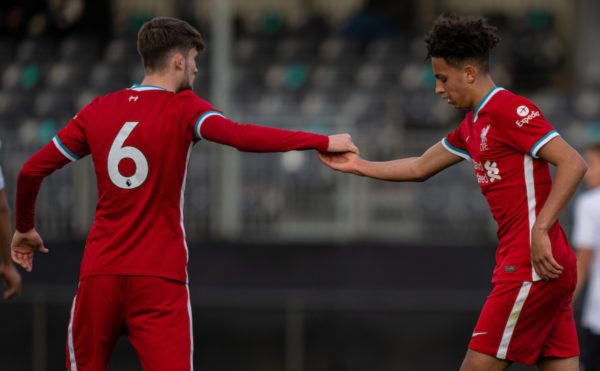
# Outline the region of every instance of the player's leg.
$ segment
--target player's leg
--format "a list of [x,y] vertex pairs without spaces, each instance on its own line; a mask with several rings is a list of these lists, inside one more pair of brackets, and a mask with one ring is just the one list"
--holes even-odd
[[120,285],[118,276],[90,276],[81,280],[75,297],[73,301],[67,336],[67,369],[71,370],[100,371],[106,370],[107,364],[122,327]]
[[[568,279],[563,280],[559,279],[549,282],[524,282],[512,281],[496,283],[482,310],[469,345],[469,349],[496,359],[532,365],[542,359],[549,335],[554,328],[561,309],[570,296],[570,288]],[[566,353],[549,353],[545,356],[558,356],[567,359]],[[485,363],[485,357],[477,357],[475,360]],[[467,367],[471,365],[470,361],[465,363]],[[469,358],[473,358],[472,352]],[[495,362],[491,361],[492,367]],[[567,354],[571,356],[576,354]]]
[[538,367],[540,371],[579,371],[579,357],[575,357],[565,358],[547,358],[538,363]]
[[469,349],[461,366],[460,371],[503,371],[507,369],[511,363],[510,361],[502,360],[492,356]]
[[186,284],[157,277],[129,277],[129,281],[127,297],[126,323],[129,340],[136,351],[140,360],[142,367],[145,371],[189,371],[193,369],[192,363],[193,351],[192,322],[188,288]]
[[[555,318],[552,328],[544,342],[539,361],[537,362],[538,366],[541,371],[579,371],[579,349],[577,333],[572,305],[572,296],[570,293],[561,304],[560,309]],[[572,279],[572,288],[573,290],[577,278],[573,272],[571,279]]]

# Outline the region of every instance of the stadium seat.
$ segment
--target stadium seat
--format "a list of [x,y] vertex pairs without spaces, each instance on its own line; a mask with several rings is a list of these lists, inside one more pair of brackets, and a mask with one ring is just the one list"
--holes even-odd
[[71,60],[58,62],[50,67],[46,76],[46,87],[53,89],[56,91],[68,92],[73,94],[88,85],[89,65],[81,62]]
[[37,94],[33,103],[33,114],[40,118],[44,118],[48,117],[57,118],[70,117],[74,115],[73,102],[70,94],[66,93],[60,93],[53,90],[44,90]]
[[56,43],[52,38],[42,37],[32,37],[24,40],[19,43],[16,50],[16,61],[17,61],[23,64],[31,62],[36,62],[40,64],[46,63],[51,61],[54,59],[56,52]]

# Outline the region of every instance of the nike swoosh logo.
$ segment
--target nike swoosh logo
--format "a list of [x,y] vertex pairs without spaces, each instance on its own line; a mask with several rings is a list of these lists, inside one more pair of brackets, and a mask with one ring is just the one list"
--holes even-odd
[[487,332],[474,332],[472,335],[472,337],[474,337],[487,334]]

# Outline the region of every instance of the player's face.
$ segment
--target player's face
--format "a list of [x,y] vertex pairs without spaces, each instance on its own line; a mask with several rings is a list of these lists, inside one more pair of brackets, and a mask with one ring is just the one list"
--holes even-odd
[[196,64],[196,57],[198,56],[198,52],[196,48],[192,48],[187,54],[185,58],[183,78],[178,90],[179,91],[187,89],[192,89],[193,83],[198,71]]
[[600,152],[597,150],[587,150],[585,154],[586,160],[588,165],[588,169],[584,177],[585,182],[588,188],[595,188],[600,187]]
[[436,81],[435,92],[448,102],[448,103],[459,109],[473,109],[471,100],[469,96],[469,89],[470,85],[467,80],[467,75],[463,69],[455,67],[449,64],[442,58],[432,57],[432,68]]

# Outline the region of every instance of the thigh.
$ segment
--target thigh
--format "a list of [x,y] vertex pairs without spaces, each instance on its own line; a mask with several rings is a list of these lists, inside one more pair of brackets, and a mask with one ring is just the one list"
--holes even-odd
[[74,370],[105,370],[111,353],[122,328],[121,278],[117,276],[90,276],[84,278],[80,281],[76,296],[73,301],[67,336],[67,369]]
[[511,362],[499,359],[495,357],[485,354],[469,349],[461,366],[460,371],[504,371],[510,366]]
[[159,370],[188,371],[192,369],[193,341],[191,310],[188,286],[183,283],[156,277],[148,277],[138,276],[129,278],[127,294],[126,324],[129,340],[136,351],[144,371]]
[[546,340],[552,329],[562,305],[569,295],[569,291],[561,281],[556,280],[549,282],[502,282],[495,284],[493,289],[484,306],[469,345],[470,349],[502,359],[532,365],[539,359]]
[[540,361],[547,359],[565,359],[578,357],[580,353],[577,332],[572,305],[570,296],[563,304],[556,316],[552,327],[548,335],[544,341],[543,347],[540,356]]

